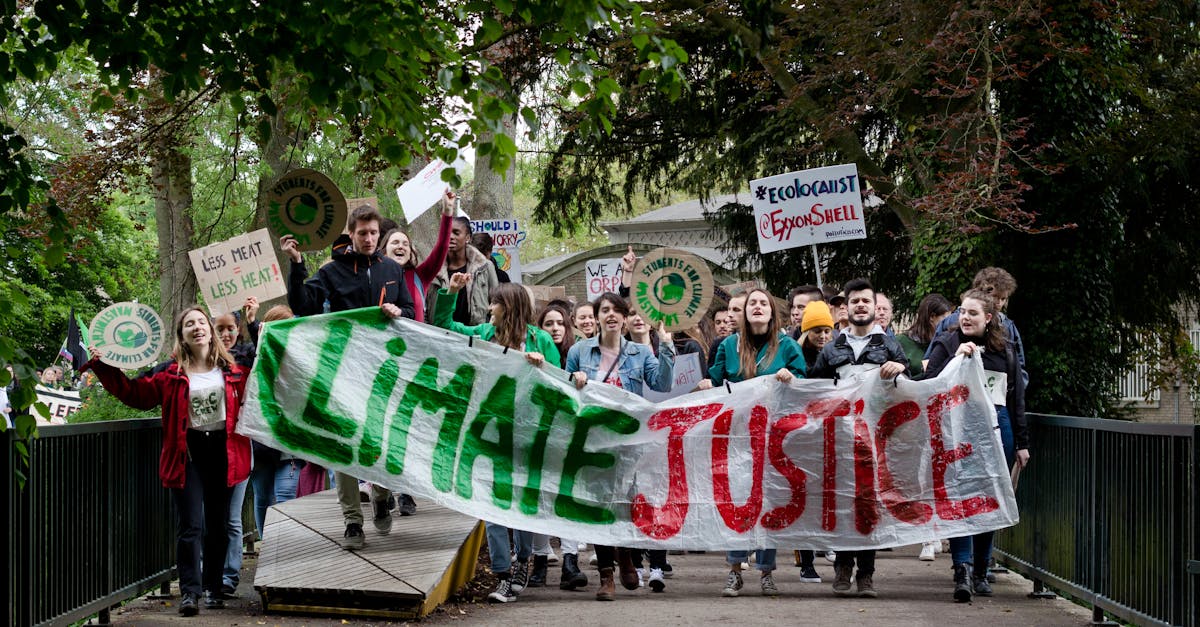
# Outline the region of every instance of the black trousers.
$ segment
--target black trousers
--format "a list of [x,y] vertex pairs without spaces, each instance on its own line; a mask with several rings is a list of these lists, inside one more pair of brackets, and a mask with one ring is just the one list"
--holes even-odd
[[875,562],[875,550],[845,551],[837,550],[835,560],[835,567],[848,566],[853,567],[857,561],[858,570],[857,577],[868,576],[873,575]]
[[224,431],[203,432],[189,429],[187,433],[188,453],[184,488],[171,490],[177,514],[177,563],[181,592],[199,595],[204,591],[220,592],[222,587],[222,574],[228,546],[227,522],[232,489],[227,486],[227,466],[226,435]]

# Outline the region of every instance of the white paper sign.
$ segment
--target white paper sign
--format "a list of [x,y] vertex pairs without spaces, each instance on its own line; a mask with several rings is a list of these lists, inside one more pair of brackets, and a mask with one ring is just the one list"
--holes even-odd
[[[59,390],[51,389],[39,384],[35,386],[37,402],[46,404],[49,409],[49,424],[67,424],[69,416],[79,410],[82,405],[80,392],[71,390]],[[46,423],[39,414],[33,412],[39,423]]]
[[585,276],[587,300],[590,302],[595,301],[598,297],[607,292],[618,293],[621,283],[621,259],[617,258],[595,259],[586,262]]
[[271,238],[266,228],[190,251],[189,255],[200,287],[211,314],[215,316],[239,310],[247,298],[253,296],[261,302],[287,293],[285,279],[279,267],[271,245]]
[[677,355],[673,362],[673,376],[674,380],[672,388],[669,392],[661,393],[653,390],[648,387],[643,388],[644,397],[648,400],[656,403],[681,396],[695,390],[700,380],[704,378],[700,365],[699,354],[694,353],[683,355]]
[[846,164],[783,174],[751,181],[752,202],[760,252],[765,253],[818,243],[867,238],[861,189],[856,164]]
[[427,165],[415,176],[396,189],[406,220],[410,225],[431,207],[438,202],[448,187],[447,183],[441,179],[441,173],[449,166],[442,161],[436,159]]
[[471,220],[472,232],[485,232],[491,235],[493,239],[493,245],[492,256],[496,263],[498,268],[508,274],[511,281],[515,283],[521,283],[521,266],[519,254],[519,246],[525,239],[527,234],[519,228],[518,221],[513,218],[490,220]]

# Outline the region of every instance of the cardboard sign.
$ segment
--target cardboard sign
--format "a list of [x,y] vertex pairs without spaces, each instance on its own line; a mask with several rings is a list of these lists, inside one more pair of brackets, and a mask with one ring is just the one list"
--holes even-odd
[[654,403],[614,386],[593,382],[577,390],[565,372],[548,363],[535,367],[519,352],[405,319],[386,319],[377,307],[280,321],[264,327],[236,431],[261,443],[394,490],[426,498],[467,515],[516,529],[580,538],[608,546],[719,550],[759,547],[874,549],[968,535],[1015,525],[1019,518],[993,407],[984,389],[981,357],[955,358],[935,380],[892,382],[871,374],[843,380],[799,379],[785,385],[768,376]]
[[661,402],[687,394],[695,390],[700,380],[704,378],[700,365],[700,355],[696,353],[682,355],[676,355],[672,365],[673,383],[671,390],[664,393],[655,391],[647,387],[643,389],[644,397],[651,402]]
[[750,181],[755,222],[760,252],[765,253],[818,243],[867,238],[860,182],[855,164],[846,164],[789,173]]
[[287,294],[286,281],[280,269],[271,244],[270,235],[265,228],[188,252],[205,301],[209,307],[210,314],[214,316],[235,311],[241,308],[246,298],[253,296],[261,302]]
[[164,347],[166,339],[166,329],[161,317],[151,307],[135,302],[121,302],[108,307],[98,313],[89,326],[89,346],[101,349],[101,361],[121,369],[137,369],[154,364],[158,359]]
[[530,295],[534,305],[534,310],[538,311],[548,303],[553,300],[566,300],[566,294],[565,287],[561,286],[522,285]]
[[277,179],[267,191],[268,214],[267,219],[271,234],[278,238],[288,234],[296,237],[299,251],[314,251],[329,248],[345,228],[348,214],[346,198],[328,177],[311,169],[300,168],[290,171]]
[[607,292],[618,293],[621,285],[622,271],[620,258],[611,258],[609,259],[596,259],[587,261],[585,269],[586,297],[589,302],[594,302],[598,297]]
[[351,198],[346,200],[348,215],[358,208],[364,206],[369,207],[379,212],[378,198],[374,196],[368,196],[370,197]]
[[630,298],[633,308],[642,314],[654,329],[661,323],[671,332],[683,331],[696,324],[706,312],[713,295],[713,279],[707,264],[697,256],[682,250],[667,248],[661,248],[650,252],[638,262],[633,271]]
[[[72,390],[55,390],[39,384],[35,386],[37,402],[46,404],[49,409],[49,424],[66,424],[70,415],[78,411],[82,405],[80,392]],[[44,422],[39,413],[33,412],[39,422]]]
[[397,188],[396,192],[408,224],[413,224],[419,217],[440,200],[448,187],[447,183],[441,179],[441,173],[449,166],[441,160],[435,159],[427,165],[415,176]]
[[497,219],[495,220],[471,220],[471,226],[474,233],[485,232],[491,235],[493,239],[493,247],[492,256],[500,270],[507,272],[510,280],[515,283],[521,283],[521,266],[519,254],[519,246],[526,238],[526,232],[520,229],[516,219]]

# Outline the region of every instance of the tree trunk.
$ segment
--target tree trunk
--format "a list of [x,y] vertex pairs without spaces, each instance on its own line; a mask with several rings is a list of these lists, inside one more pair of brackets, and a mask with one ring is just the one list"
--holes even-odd
[[[515,169],[512,165],[503,173],[492,171],[490,156],[477,156],[474,167],[473,197],[468,212],[473,220],[508,218],[513,217],[513,205]],[[509,115],[504,120],[504,133],[511,138],[515,131],[516,115]],[[491,133],[484,133],[479,136],[480,142],[491,142],[495,136]]]
[[155,138],[152,148],[151,165],[159,246],[158,253],[160,268],[160,313],[168,325],[172,325],[177,312],[196,301],[198,285],[188,254],[192,247],[193,228],[192,215],[193,192],[190,157],[179,144],[179,137],[173,133],[164,133]]

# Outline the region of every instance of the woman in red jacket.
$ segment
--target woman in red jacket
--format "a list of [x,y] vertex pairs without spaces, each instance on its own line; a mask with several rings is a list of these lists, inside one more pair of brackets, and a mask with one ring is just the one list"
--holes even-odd
[[205,311],[193,305],[178,316],[175,327],[174,363],[138,379],[128,379],[119,369],[99,361],[100,349],[91,347],[92,358],[81,370],[92,369],[108,392],[133,408],[149,409],[162,405],[163,444],[158,471],[163,485],[171,491],[177,514],[177,565],[182,596],[178,612],[185,617],[197,614],[201,591],[206,591],[205,608],[222,608],[222,572],[228,541],[225,529],[232,487],[247,479],[250,470],[251,440],[234,432],[246,385],[245,373],[221,344]]

